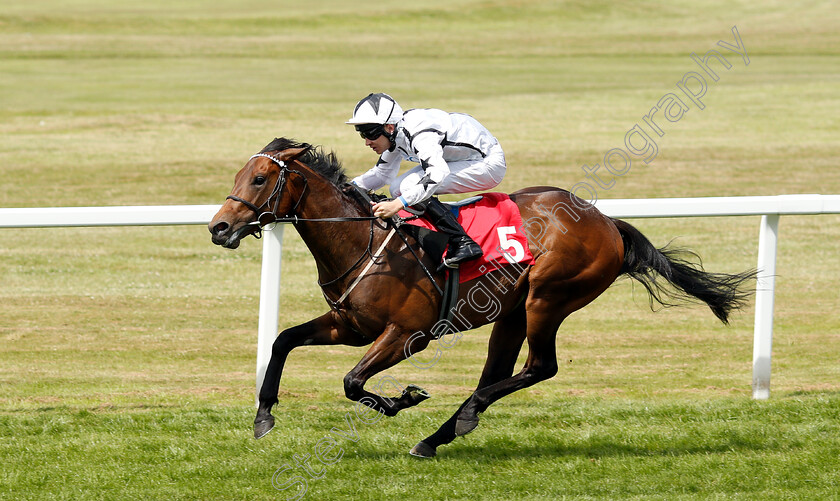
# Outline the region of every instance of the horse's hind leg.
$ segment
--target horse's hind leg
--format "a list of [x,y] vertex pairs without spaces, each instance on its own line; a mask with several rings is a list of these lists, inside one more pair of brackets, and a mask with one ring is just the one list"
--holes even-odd
[[553,377],[558,371],[555,344],[555,338],[560,325],[567,316],[592,301],[608,287],[615,275],[608,269],[601,266],[590,266],[586,272],[568,280],[553,280],[551,275],[545,270],[541,276],[531,273],[531,290],[525,303],[526,317],[526,338],[528,342],[529,352],[523,368],[518,374],[476,390],[459,412],[455,427],[455,435],[460,436],[467,434],[477,426],[479,419],[478,415],[499,399],[516,391]]
[[[525,335],[528,342],[529,352],[523,368],[518,374],[497,381],[477,389],[461,408],[457,415],[454,432],[456,436],[462,436],[473,430],[478,424],[479,414],[497,400],[516,391],[553,377],[557,372],[557,364],[555,346],[555,339],[558,328],[569,312],[576,309],[560,299],[564,296],[559,288],[552,288],[552,294],[543,295],[532,290],[525,304]],[[579,298],[575,303],[582,302]]]
[[[475,391],[459,412],[455,427],[455,436],[462,436],[473,430],[478,424],[479,414],[485,410],[493,403],[503,397],[521,389],[529,387],[554,376],[558,371],[555,347],[556,333],[563,318],[554,312],[550,312],[551,308],[539,308],[547,313],[538,316],[529,308],[526,337],[528,341],[529,353],[523,368],[518,374],[496,382]],[[556,304],[553,309],[557,309]]]
[[[477,386],[477,390],[511,377],[519,353],[526,336],[525,319],[525,309],[523,304],[507,316],[496,321],[489,339],[488,354],[482,374]],[[456,422],[460,413],[470,400],[466,400],[461,406],[436,432],[419,443],[411,450],[411,454],[418,457],[434,457],[438,446],[452,442],[456,437]]]

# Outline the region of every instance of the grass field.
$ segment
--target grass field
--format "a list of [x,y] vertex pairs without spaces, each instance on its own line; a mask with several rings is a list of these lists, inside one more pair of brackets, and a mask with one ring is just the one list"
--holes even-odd
[[[475,432],[441,449],[435,460],[417,461],[406,452],[448,418],[476,384],[486,352],[487,327],[470,332],[429,371],[404,363],[386,374],[428,389],[434,398],[413,409],[369,425],[357,423],[356,435],[340,441],[341,459],[309,476],[297,465],[333,427],[344,429],[353,404],[343,397],[342,378],[364,353],[359,347],[301,348],[290,356],[281,386],[276,430],[258,442],[252,438],[254,367],[261,244],[251,239],[233,253],[213,246],[204,227],[42,229],[0,230],[0,499],[292,499],[294,477],[308,478],[305,499],[840,499],[840,216],[801,216],[781,218],[771,400],[751,400],[752,307],[737,314],[727,328],[700,306],[649,312],[645,290],[624,279],[564,324],[557,338],[561,368],[556,378],[506,398],[487,410]],[[703,111],[692,103],[682,119],[663,128],[655,160],[636,162],[601,198],[840,193],[840,15],[833,2],[640,2],[438,1],[406,5],[329,1],[273,5],[253,1],[113,2],[99,0],[48,0],[0,4],[0,207],[196,204],[222,203],[242,163],[276,136],[289,136],[335,150],[352,175],[376,161],[345,122],[357,100],[372,91],[388,91],[406,107],[437,107],[471,113],[488,126],[505,146],[509,169],[502,191],[543,183],[567,188],[586,180],[580,166],[598,164],[687,72],[701,71],[689,56],[716,48],[731,63],[705,91]],[[755,266],[759,218],[632,220],[658,246],[672,239],[697,251],[710,271],[735,272]],[[281,325],[288,328],[325,311],[311,256],[290,227],[285,238]],[[732,27],[736,25],[750,62],[716,43],[734,43]]]

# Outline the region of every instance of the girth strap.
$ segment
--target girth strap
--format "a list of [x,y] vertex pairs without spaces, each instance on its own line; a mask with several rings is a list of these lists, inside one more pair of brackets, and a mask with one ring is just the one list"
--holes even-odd
[[450,324],[454,316],[455,308],[458,300],[459,290],[459,283],[460,279],[459,274],[459,268],[450,268],[447,277],[444,287],[444,291],[441,303],[441,307],[439,316],[439,320],[447,320]]

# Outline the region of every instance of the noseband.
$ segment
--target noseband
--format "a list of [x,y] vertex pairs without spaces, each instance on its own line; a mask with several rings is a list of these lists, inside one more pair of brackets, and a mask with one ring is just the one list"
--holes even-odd
[[[372,261],[369,265],[338,301],[333,301],[324,293],[325,297],[332,308],[338,310],[340,304],[349,294],[368,270],[375,263],[396,230],[398,224],[392,221],[387,224],[393,227],[390,233],[376,254],[372,253],[372,248],[374,240],[374,221],[379,219],[379,216],[339,217],[313,218],[298,218],[296,211],[302,200],[308,186],[308,179],[300,171],[289,169],[285,162],[271,155],[263,153],[259,153],[252,156],[249,161],[257,157],[266,157],[279,166],[279,177],[273,190],[265,202],[260,206],[236,196],[232,195],[227,196],[228,199],[238,202],[244,205],[257,215],[257,220],[247,224],[235,233],[241,235],[249,231],[253,233],[256,238],[260,238],[263,227],[274,222],[281,223],[297,223],[301,221],[316,222],[337,222],[370,221],[370,235],[367,247],[357,261],[335,279],[318,285],[323,289],[345,278],[369,256]],[[276,213],[279,207],[280,195],[287,181],[287,173],[296,173],[304,180],[304,186],[300,196],[288,214],[278,218]],[[422,262],[421,266],[439,293],[443,292]],[[404,236],[399,234],[419,263],[419,258],[410,247]],[[274,209],[271,208],[271,200],[276,198]],[[258,227],[253,230],[248,230],[254,226]],[[362,194],[361,188],[356,187]]]
[[[249,161],[257,157],[264,157],[273,161],[279,168],[279,175],[275,186],[268,198],[261,206],[257,206],[253,203],[236,196],[232,195],[227,196],[227,199],[233,200],[244,205],[257,215],[257,220],[248,225],[259,225],[260,229],[273,222],[297,222],[297,216],[290,217],[286,216],[279,218],[276,212],[279,207],[279,196],[285,186],[287,179],[287,173],[296,173],[300,175],[304,181],[304,187],[299,198],[292,208],[290,213],[294,214],[302,199],[308,185],[307,179],[299,171],[289,169],[285,162],[271,155],[263,153],[259,153],[252,156]],[[273,210],[271,207],[271,201],[276,198],[275,204]]]

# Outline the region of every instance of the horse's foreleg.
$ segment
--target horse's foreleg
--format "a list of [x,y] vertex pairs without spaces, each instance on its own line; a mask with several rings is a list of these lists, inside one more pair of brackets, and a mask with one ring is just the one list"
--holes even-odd
[[280,333],[273,343],[271,356],[266,371],[264,380],[259,393],[259,404],[254,426],[254,438],[260,438],[270,431],[274,425],[274,418],[271,414],[271,409],[278,401],[279,384],[286,359],[290,351],[297,347],[307,345],[329,345],[342,344],[354,346],[362,346],[369,341],[342,325],[336,315],[331,311],[322,316],[297,326],[285,330]]
[[[524,304],[510,314],[496,322],[489,339],[488,354],[482,374],[478,384],[477,390],[511,377],[517,359],[526,335]],[[411,454],[418,457],[434,457],[438,446],[450,443],[456,438],[456,423],[460,413],[471,399],[467,399],[459,408],[436,432],[419,443],[411,450]]]
[[[394,416],[401,410],[418,404],[430,396],[424,390],[414,385],[403,388],[391,378],[390,380],[380,380],[378,385],[379,393],[373,393],[364,389],[366,382],[376,374],[388,369],[406,358],[405,347],[410,337],[409,333],[391,324],[386,330],[374,343],[357,365],[345,376],[344,381],[345,394],[351,400],[360,402],[378,411],[387,416]],[[403,390],[401,395],[393,398],[389,398],[382,395],[385,391],[384,387],[391,387]]]

